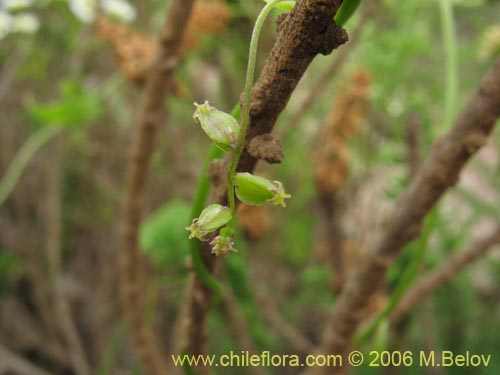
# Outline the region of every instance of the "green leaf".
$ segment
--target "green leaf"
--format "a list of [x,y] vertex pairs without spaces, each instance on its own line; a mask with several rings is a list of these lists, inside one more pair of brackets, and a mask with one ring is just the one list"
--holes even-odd
[[147,217],[141,226],[139,243],[141,248],[154,259],[153,260],[158,266],[163,267],[178,265],[182,263],[185,256],[189,253],[188,244],[185,227],[189,221],[190,215],[190,205],[183,201],[175,200],[164,205]]
[[42,126],[50,124],[56,124],[71,129],[80,129],[99,118],[102,112],[102,106],[100,97],[94,92],[88,90],[81,86],[76,81],[64,80],[60,87],[60,98],[57,102],[43,104],[35,103],[29,104],[27,109],[29,114],[35,122]]
[[9,290],[11,286],[21,278],[23,271],[23,266],[22,259],[17,256],[2,249],[0,251],[0,297],[6,294]]

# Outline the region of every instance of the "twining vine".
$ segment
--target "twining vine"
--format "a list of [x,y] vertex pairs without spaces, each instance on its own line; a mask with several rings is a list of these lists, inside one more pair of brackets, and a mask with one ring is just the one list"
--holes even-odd
[[[223,206],[219,204],[211,204],[202,211],[199,217],[194,218],[190,226],[185,228],[191,232],[190,239],[195,237],[201,240],[207,240],[207,235],[214,231],[219,230],[219,234],[211,240],[212,253],[216,255],[226,255],[237,250],[234,246],[234,222],[236,210],[235,194],[243,202],[254,205],[262,205],[268,203],[285,206],[284,200],[291,196],[285,193],[282,183],[276,181],[272,182],[262,177],[252,175],[248,173],[236,173],[237,166],[244,147],[249,120],[251,90],[254,78],[259,37],[265,20],[273,8],[281,2],[281,0],[271,0],[263,7],[255,23],[251,39],[249,57],[245,83],[243,103],[240,121],[232,116],[213,107],[206,100],[204,104],[195,104],[196,110],[193,116],[216,146],[226,152],[232,151],[232,156],[226,182],[228,198],[228,206]],[[200,270],[199,263],[195,259],[195,270]],[[214,284],[209,278],[204,277],[208,281],[213,288]]]

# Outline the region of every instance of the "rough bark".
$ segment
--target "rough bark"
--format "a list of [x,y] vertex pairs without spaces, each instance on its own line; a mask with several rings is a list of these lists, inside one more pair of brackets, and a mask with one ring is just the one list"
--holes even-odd
[[312,84],[305,97],[299,105],[297,110],[293,112],[285,127],[282,127],[278,138],[283,139],[291,130],[295,128],[304,115],[308,111],[313,107],[317,99],[325,90],[332,79],[342,70],[352,53],[356,48],[358,42],[366,26],[374,15],[379,7],[381,2],[380,0],[372,0],[368,5],[361,10],[360,18],[355,28],[349,34],[349,42],[344,48],[340,49],[338,53],[327,68],[316,81]]
[[[276,42],[251,93],[250,114],[249,128],[245,143],[245,148],[241,156],[237,169],[240,172],[252,171],[255,167],[258,160],[248,151],[248,147],[256,137],[272,132],[278,117],[284,109],[297,85],[315,56],[319,54],[326,55],[330,54],[334,49],[348,41],[347,32],[333,22],[333,17],[343,0],[323,0],[319,1],[307,0],[299,1],[292,11],[278,18]],[[226,189],[219,189],[215,201],[226,202]],[[256,147],[254,141],[252,149]]]
[[[393,210],[373,247],[349,276],[347,282],[330,315],[321,344],[317,352],[324,353],[347,354],[351,341],[361,321],[363,311],[371,297],[381,285],[388,267],[392,264],[400,253],[404,245],[419,235],[424,217],[445,192],[449,188],[455,185],[466,162],[484,145],[500,114],[500,59],[493,69],[486,75],[477,91],[469,100],[458,116],[451,131],[436,141],[432,153],[422,166],[409,187],[396,203]],[[308,369],[307,374],[322,374],[343,373],[345,368],[330,369],[317,367]]]

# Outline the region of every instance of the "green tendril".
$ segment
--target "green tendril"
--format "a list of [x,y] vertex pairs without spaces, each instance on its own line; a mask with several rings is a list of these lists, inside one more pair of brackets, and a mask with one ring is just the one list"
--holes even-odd
[[42,128],[31,135],[29,139],[25,143],[19,150],[9,167],[4,176],[0,182],[0,206],[3,204],[15,187],[27,165],[34,155],[40,148],[63,130],[63,126],[47,125]]
[[232,156],[230,167],[227,178],[227,186],[228,202],[233,218],[227,225],[228,232],[232,233],[234,227],[234,223],[236,212],[234,185],[234,178],[239,160],[243,150],[249,121],[249,111],[251,91],[254,78],[258,44],[260,33],[264,23],[271,10],[282,0],[272,0],[263,7],[255,23],[251,39],[248,64],[247,68],[244,92],[244,98],[240,123],[241,125],[240,135],[237,146]]

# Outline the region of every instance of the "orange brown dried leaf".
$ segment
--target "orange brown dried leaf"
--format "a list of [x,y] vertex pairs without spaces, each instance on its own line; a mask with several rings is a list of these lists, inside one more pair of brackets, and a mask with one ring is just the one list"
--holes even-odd
[[255,240],[262,238],[265,234],[269,232],[272,227],[272,221],[269,212],[268,207],[264,206],[253,206],[242,203],[238,207],[237,211],[238,217],[238,225],[243,229],[245,233],[250,239]]
[[349,164],[349,158],[347,149],[341,138],[332,136],[327,136],[323,141],[322,145],[318,148],[315,156],[317,161],[314,173],[317,189],[323,193],[334,193],[340,189],[346,180],[349,172],[348,168]]
[[349,86],[345,87],[336,98],[336,104],[333,110],[328,116],[320,133],[320,142],[314,155],[315,163],[316,167],[314,172],[316,185],[320,193],[325,194],[332,194],[338,192],[347,179],[349,171],[349,157],[346,144],[349,138],[354,136],[358,131],[360,123],[363,119],[368,99],[368,92],[371,80],[368,72],[364,70],[359,70],[353,74],[348,82]]
[[[98,35],[105,41],[111,44],[120,70],[127,80],[141,85],[145,79],[146,73],[156,54],[156,42],[154,37],[140,33],[133,29],[129,25],[115,21],[101,14],[96,18],[95,27]],[[198,48],[200,44],[201,37],[224,32],[231,17],[230,7],[222,0],[200,0],[195,3],[183,40],[181,48],[182,53]]]
[[132,82],[140,84],[144,82],[146,72],[153,60],[156,52],[156,44],[154,38],[144,34],[139,33],[131,28],[126,24],[114,21],[103,15],[96,17],[95,27],[98,34],[103,40],[111,44],[120,70],[125,77]]
[[212,34],[220,34],[225,31],[232,15],[230,8],[226,2],[221,0],[200,0],[195,3],[188,25],[184,38],[182,50],[185,52],[189,50],[199,48],[201,37]]
[[358,245],[354,242],[346,240],[340,219],[342,214],[343,206],[339,193],[349,177],[350,159],[348,149],[348,140],[358,133],[368,100],[368,92],[370,85],[370,74],[364,70],[359,70],[353,74],[340,92],[336,99],[334,108],[326,118],[319,133],[317,146],[313,154],[314,162],[314,177],[322,215],[324,219],[322,223],[322,233],[317,251],[321,258],[332,264],[335,272],[331,282],[332,289],[337,293],[341,292],[346,275],[352,267],[359,250]]
[[[340,257],[342,261],[342,269],[350,270],[355,264],[360,254],[360,249],[358,244],[354,241],[346,239],[342,241],[341,252]],[[337,272],[332,276],[331,284],[332,288],[336,293],[340,293],[345,281],[345,275]],[[323,253],[323,257],[329,262],[333,262],[331,250],[331,246],[325,239],[322,244],[321,249]],[[331,241],[331,237],[329,240]]]

